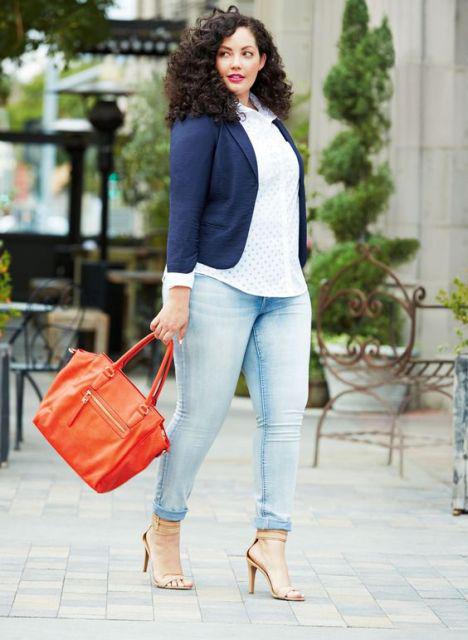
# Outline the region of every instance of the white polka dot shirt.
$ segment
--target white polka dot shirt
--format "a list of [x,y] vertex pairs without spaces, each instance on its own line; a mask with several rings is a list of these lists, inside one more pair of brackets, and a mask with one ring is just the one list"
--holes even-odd
[[299,167],[297,158],[291,146],[273,122],[277,116],[261,103],[251,91],[250,99],[258,111],[238,102],[238,110],[241,114],[241,122],[255,151],[258,169],[259,186],[251,222],[244,250],[238,263],[231,268],[219,269],[197,262],[191,274],[167,272],[167,264],[164,271],[163,280],[167,279],[168,288],[179,285],[193,287],[194,273],[201,273],[218,279],[249,294],[272,297],[281,297],[299,295],[308,289],[300,264],[298,254],[299,230]]

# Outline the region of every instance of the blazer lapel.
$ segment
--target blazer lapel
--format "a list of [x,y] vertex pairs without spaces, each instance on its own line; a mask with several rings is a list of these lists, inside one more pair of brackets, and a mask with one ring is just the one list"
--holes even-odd
[[[225,125],[230,133],[239,145],[244,153],[251,167],[258,182],[258,169],[255,152],[248,136],[244,128],[240,122],[236,122],[232,123],[228,122]],[[280,120],[277,117],[273,122],[279,129],[284,137],[291,145],[298,159],[300,170],[300,179],[303,179],[304,170],[302,157],[295,144],[291,136],[286,128]]]
[[230,133],[239,145],[244,153],[253,171],[258,184],[258,169],[256,157],[253,147],[247,134],[244,128],[240,122],[227,122],[225,125]]

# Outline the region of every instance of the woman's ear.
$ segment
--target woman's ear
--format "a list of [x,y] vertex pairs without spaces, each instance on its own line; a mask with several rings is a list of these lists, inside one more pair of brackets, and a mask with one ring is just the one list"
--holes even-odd
[[265,53],[264,52],[261,56],[260,60],[260,64],[259,69],[260,70],[263,68],[266,63],[267,57]]

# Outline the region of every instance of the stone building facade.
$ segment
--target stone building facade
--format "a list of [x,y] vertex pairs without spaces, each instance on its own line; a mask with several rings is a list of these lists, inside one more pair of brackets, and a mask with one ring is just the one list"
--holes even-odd
[[[458,0],[367,0],[372,23],[379,23],[383,15],[387,15],[393,32],[396,55],[394,74],[394,95],[391,105],[392,130],[388,155],[394,176],[396,189],[388,212],[382,219],[381,228],[390,236],[415,237],[421,241],[421,248],[415,260],[404,268],[404,281],[425,285],[430,301],[441,287],[447,288],[455,275],[468,277],[468,1]],[[311,98],[310,107],[310,140],[311,160],[309,177],[311,189],[324,190],[324,185],[316,173],[318,155],[337,128],[327,117],[321,88],[325,75],[336,58],[336,48],[344,0],[314,0],[310,4],[312,15]],[[453,342],[453,326],[450,315],[444,311],[427,311],[421,317],[417,344],[423,353],[436,353],[438,345]]]

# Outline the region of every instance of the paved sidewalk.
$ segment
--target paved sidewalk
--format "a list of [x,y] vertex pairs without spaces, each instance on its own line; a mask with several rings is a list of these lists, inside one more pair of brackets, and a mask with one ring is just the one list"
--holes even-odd
[[[320,467],[311,468],[316,415],[309,409],[305,418],[295,514],[287,549],[293,583],[306,593],[306,603],[290,603],[272,599],[262,575],[257,575],[256,594],[248,594],[244,554],[255,533],[250,523],[253,513],[251,457],[251,436],[256,422],[248,399],[234,398],[230,413],[197,478],[182,536],[184,571],[193,577],[196,590],[180,592],[152,588],[147,574],[142,573],[143,549],[140,537],[150,517],[157,461],[137,477],[110,494],[95,494],[64,464],[32,424],[25,424],[25,442],[20,452],[12,451],[8,467],[0,469],[0,637],[5,638],[83,638],[94,634],[96,638],[168,638],[177,632],[189,638],[278,638],[335,640],[467,638],[468,634],[468,517],[452,517],[450,507],[451,448],[447,446],[407,452],[406,477],[400,480],[396,466],[385,466],[385,451],[371,446],[323,440]],[[450,434],[450,417],[423,413],[412,420],[410,427],[420,433]],[[175,402],[175,382],[169,378],[158,406],[169,421]],[[27,415],[32,416],[36,405],[30,393]]]

